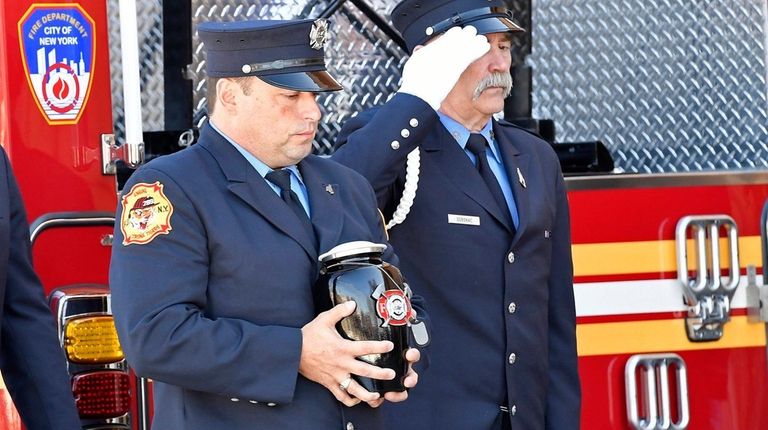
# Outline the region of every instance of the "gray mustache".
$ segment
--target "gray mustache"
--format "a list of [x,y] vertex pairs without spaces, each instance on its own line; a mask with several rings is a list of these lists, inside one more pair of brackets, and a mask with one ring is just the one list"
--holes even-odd
[[504,97],[506,98],[510,93],[513,85],[513,81],[510,72],[495,72],[482,79],[478,84],[473,95],[473,100],[478,99],[483,91],[484,91],[488,88],[499,87],[504,89]]

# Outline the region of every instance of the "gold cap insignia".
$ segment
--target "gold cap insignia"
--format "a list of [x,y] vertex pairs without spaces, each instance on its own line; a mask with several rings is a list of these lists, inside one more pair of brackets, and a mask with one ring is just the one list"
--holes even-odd
[[324,19],[316,19],[311,28],[309,37],[310,41],[310,47],[314,49],[318,50],[322,49],[325,45],[327,41],[328,35],[328,22]]

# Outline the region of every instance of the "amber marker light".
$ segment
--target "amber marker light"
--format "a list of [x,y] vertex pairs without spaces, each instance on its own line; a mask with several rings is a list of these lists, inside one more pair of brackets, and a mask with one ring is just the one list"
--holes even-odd
[[85,364],[105,364],[122,360],[124,356],[118,338],[112,316],[92,316],[70,320],[66,323],[64,345],[67,357],[71,362]]

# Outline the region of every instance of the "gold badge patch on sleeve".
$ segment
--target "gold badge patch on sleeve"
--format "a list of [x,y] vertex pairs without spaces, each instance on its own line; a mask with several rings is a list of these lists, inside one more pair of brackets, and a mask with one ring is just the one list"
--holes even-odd
[[147,244],[157,236],[163,234],[167,234],[171,231],[170,218],[173,212],[173,206],[163,192],[164,185],[158,181],[151,184],[139,183],[135,184],[128,193],[123,196],[121,202],[122,207],[121,230],[124,238],[122,242],[124,246],[132,244]]

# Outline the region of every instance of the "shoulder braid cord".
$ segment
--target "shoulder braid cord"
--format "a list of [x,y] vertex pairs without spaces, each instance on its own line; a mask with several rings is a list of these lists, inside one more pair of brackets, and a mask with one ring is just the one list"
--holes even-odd
[[386,230],[389,230],[398,224],[402,223],[410,211],[413,204],[418,186],[420,166],[420,153],[418,147],[408,154],[406,164],[406,178],[402,195],[390,221],[386,225]]

